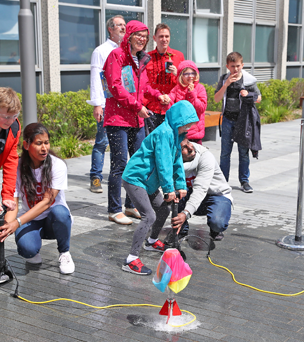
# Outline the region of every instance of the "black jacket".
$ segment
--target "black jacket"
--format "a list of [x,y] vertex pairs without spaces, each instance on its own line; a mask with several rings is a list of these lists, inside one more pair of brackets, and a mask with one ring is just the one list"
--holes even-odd
[[254,92],[249,92],[247,96],[242,98],[241,112],[238,117],[235,127],[234,126],[233,140],[243,146],[249,148],[252,152],[253,157],[258,158],[258,151],[262,149],[260,137],[261,124],[260,123],[260,117],[255,105],[255,103],[258,97],[258,94]]

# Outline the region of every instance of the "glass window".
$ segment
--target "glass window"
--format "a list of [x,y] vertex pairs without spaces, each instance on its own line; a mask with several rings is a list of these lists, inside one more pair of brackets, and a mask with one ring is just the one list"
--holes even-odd
[[222,13],[221,6],[221,0],[196,0],[196,10],[201,13],[201,12],[206,13],[211,13],[220,14]]
[[184,13],[189,13],[189,9],[188,5],[189,1],[187,0],[162,0],[161,3],[161,11],[165,12]]
[[75,4],[91,6],[100,6],[100,0],[60,0],[60,2],[64,3]]
[[95,47],[99,45],[99,11],[85,8],[78,8],[59,6],[59,23],[60,45],[60,60],[61,64],[90,64],[91,55]]
[[188,18],[186,17],[171,16],[162,15],[162,23],[163,23],[167,24],[170,28],[170,47],[176,50],[181,51],[184,55],[185,59],[187,59],[187,26]]
[[296,26],[289,26],[288,29],[288,36],[287,55],[287,61],[299,61],[300,38],[301,32],[301,28]]
[[239,52],[243,57],[243,62],[251,62],[251,42],[252,26],[247,24],[234,24],[234,31],[233,46],[233,50]]
[[19,44],[18,21],[18,15],[20,8],[19,2],[12,2],[0,0],[0,65],[11,64],[18,64],[19,58],[20,58],[19,51]]
[[193,54],[192,58],[195,63],[213,63],[218,62],[218,31],[219,20],[215,19],[199,18],[194,18],[193,23],[193,37],[192,48]]
[[75,71],[71,72],[61,72],[61,93],[65,92],[72,91],[76,92],[83,89],[87,89],[90,85],[90,71]]
[[[143,13],[134,12],[126,11],[120,11],[110,10],[106,10],[106,21],[107,23],[107,20],[116,15],[121,15],[123,16],[126,23],[127,23],[132,20],[137,20],[141,22],[143,22]],[[106,29],[106,24],[105,22],[105,28],[104,28],[106,31],[107,33],[107,37],[110,35]],[[151,39],[153,38],[151,37],[150,37]]]
[[270,26],[258,26],[257,24],[256,29],[256,33],[255,54],[255,62],[266,62],[273,63],[274,61],[274,42],[275,28]]
[[289,23],[292,23],[297,24],[301,23],[302,4],[302,0],[289,0]]
[[107,3],[114,4],[116,4],[128,6],[142,6],[142,0],[107,0]]
[[300,74],[300,67],[287,67],[286,78],[287,80],[291,80],[293,78],[299,78]]
[[200,78],[199,81],[206,84],[210,85],[214,85],[218,82],[219,78],[219,69],[213,69],[207,68],[209,69],[199,69],[199,74]]
[[[13,89],[18,93],[22,93],[21,80],[20,73],[18,72],[12,73],[14,72],[10,73],[0,73],[0,82],[1,86],[7,87],[11,87]],[[40,84],[40,75],[42,74],[36,73],[36,78],[35,76],[36,82],[36,93],[41,93]]]

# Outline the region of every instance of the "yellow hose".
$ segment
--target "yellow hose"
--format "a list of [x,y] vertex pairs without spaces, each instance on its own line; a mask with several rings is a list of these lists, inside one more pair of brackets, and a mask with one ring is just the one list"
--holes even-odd
[[[121,307],[137,307],[144,306],[149,307],[162,308],[162,306],[150,304],[118,304],[105,306],[101,307],[92,305],[82,302],[66,298],[59,298],[45,301],[37,302],[28,300],[18,295],[16,297],[28,303],[33,304],[46,304],[58,301],[67,301],[72,302],[96,309],[105,309]],[[188,311],[184,310],[180,310],[193,316],[194,317],[191,321],[181,325],[173,325],[169,323],[167,324],[173,327],[182,327],[190,324],[196,320],[196,316],[192,313]]]
[[260,292],[265,293],[281,296],[291,297],[300,295],[304,293],[304,290],[300,292],[291,294],[287,294],[275,292],[263,290],[257,288],[243,283],[238,282],[235,278],[234,274],[227,268],[223,266],[213,263],[209,255],[208,258],[208,259],[211,264],[216,267],[223,269],[229,273],[231,274],[233,281],[237,284],[242,286],[247,287]]

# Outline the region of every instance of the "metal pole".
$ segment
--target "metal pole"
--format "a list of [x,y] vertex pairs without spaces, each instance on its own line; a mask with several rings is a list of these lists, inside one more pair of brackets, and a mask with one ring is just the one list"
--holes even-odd
[[303,164],[304,142],[304,131],[303,127],[304,123],[304,106],[302,106],[301,130],[300,137],[299,161],[298,185],[297,213],[296,220],[296,229],[295,236],[291,235],[286,236],[276,241],[277,246],[288,249],[293,250],[297,250],[299,251],[304,250],[304,245],[302,242],[302,229],[303,207]]
[[20,0],[20,10],[18,16],[19,32],[20,54],[21,75],[22,97],[23,119],[23,128],[30,123],[37,122],[37,113],[36,90],[35,61],[35,49],[33,16],[30,7],[30,0]]

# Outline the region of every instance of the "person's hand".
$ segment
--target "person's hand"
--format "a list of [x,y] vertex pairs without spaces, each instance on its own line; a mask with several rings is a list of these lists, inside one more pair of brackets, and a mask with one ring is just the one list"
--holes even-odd
[[167,194],[168,196],[167,197],[169,198],[165,198],[163,199],[167,202],[170,202],[176,199],[176,197],[175,192],[171,192]]
[[14,221],[10,223],[6,223],[1,227],[0,228],[0,241],[1,243],[9,236],[14,233],[19,226],[19,225],[16,219],[15,221]]
[[138,112],[138,116],[142,118],[147,118],[149,117],[148,110],[145,106],[142,106],[141,110]]
[[187,195],[187,190],[178,190],[178,191],[180,195],[180,199],[181,199]]
[[233,73],[235,74],[230,74],[230,75],[226,81],[225,84],[227,84],[228,87],[230,84],[235,82],[236,80],[237,82],[238,74],[239,73]]
[[192,83],[191,82],[188,86],[188,90],[191,91],[193,91],[194,87],[194,84]]
[[177,234],[178,234],[183,224],[186,220],[186,216],[185,214],[181,212],[182,213],[180,213],[175,217],[171,219],[171,224],[173,228],[174,229],[178,229]]
[[240,92],[240,94],[242,97],[246,97],[248,95],[248,91],[244,89],[243,88]]
[[[16,209],[16,202],[12,200],[4,200],[3,203],[7,208],[8,211],[12,211]],[[0,211],[3,211],[3,209],[1,205],[0,206]]]
[[98,123],[102,121],[103,117],[103,110],[101,106],[94,106],[93,115],[95,119],[96,119]]
[[158,100],[159,98],[161,104],[163,105],[167,105],[169,104],[171,100],[169,96],[165,94],[158,97]]
[[176,66],[172,65],[167,69],[175,76],[177,76],[177,70]]

